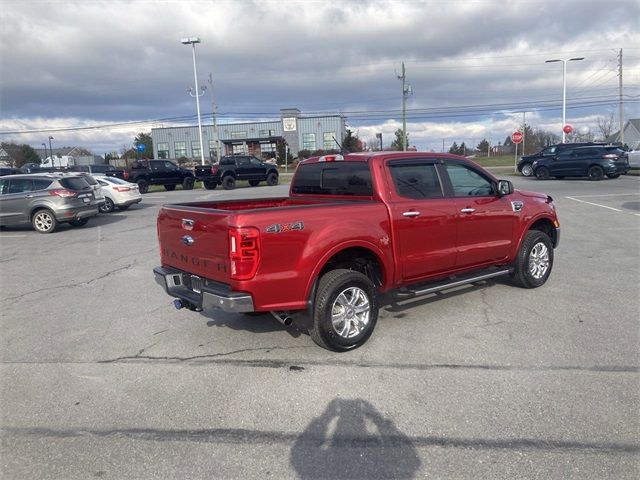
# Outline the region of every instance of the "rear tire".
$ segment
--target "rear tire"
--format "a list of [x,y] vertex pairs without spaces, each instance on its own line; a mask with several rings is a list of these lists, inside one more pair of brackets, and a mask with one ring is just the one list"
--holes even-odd
[[255,187],[261,182],[257,180],[249,180],[248,182],[250,186]]
[[141,194],[145,194],[148,192],[149,186],[148,182],[145,180],[138,180],[137,183],[139,190],[139,191]]
[[588,174],[589,180],[596,181],[602,180],[604,177],[604,171],[600,166],[594,165],[588,169]]
[[99,207],[99,211],[102,213],[111,213],[114,209],[114,203],[109,197],[105,197],[105,202],[103,205]]
[[541,180],[545,180],[549,179],[550,175],[549,169],[546,167],[539,167],[535,172],[537,179]]
[[276,186],[278,183],[279,179],[278,174],[274,173],[276,172],[272,172],[268,174],[266,182],[268,186]]
[[514,271],[511,277],[515,284],[523,288],[536,288],[544,284],[547,280],[551,272],[553,265],[554,254],[553,247],[551,240],[546,233],[536,230],[530,230],[525,235],[521,244],[516,258],[513,264]]
[[222,181],[222,185],[225,190],[231,190],[235,188],[235,178],[231,176],[225,176]]
[[192,190],[194,186],[195,181],[193,177],[187,177],[183,179],[182,186],[185,191],[186,190]]
[[209,180],[204,180],[203,183],[203,188],[209,190],[213,190],[217,187],[217,183],[215,181]]
[[373,332],[378,318],[378,303],[376,287],[369,278],[359,272],[343,269],[337,269],[326,273],[320,280],[314,304],[312,324],[309,333],[314,342],[324,348],[336,351],[345,351],[357,348],[366,342]]
[[57,227],[58,223],[54,215],[50,210],[46,209],[40,209],[33,214],[32,221],[32,225],[35,230],[39,233],[52,233]]
[[164,188],[168,191],[174,191],[176,187],[176,185],[174,184],[170,185],[165,185]]

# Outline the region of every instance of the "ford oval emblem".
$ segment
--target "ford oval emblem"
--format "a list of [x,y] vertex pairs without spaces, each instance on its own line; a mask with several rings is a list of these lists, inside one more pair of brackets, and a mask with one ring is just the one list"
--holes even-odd
[[194,244],[194,240],[191,236],[187,235],[181,237],[181,240],[184,245],[189,246],[193,245]]

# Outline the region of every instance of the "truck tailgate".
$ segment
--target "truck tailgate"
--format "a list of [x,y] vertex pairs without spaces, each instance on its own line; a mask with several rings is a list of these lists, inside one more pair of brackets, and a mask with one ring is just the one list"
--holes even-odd
[[160,246],[161,262],[163,266],[170,266],[204,278],[224,283],[229,283],[230,277],[230,270],[228,229],[229,213],[225,212],[195,208],[172,206],[164,206],[159,213],[157,223],[157,230]]

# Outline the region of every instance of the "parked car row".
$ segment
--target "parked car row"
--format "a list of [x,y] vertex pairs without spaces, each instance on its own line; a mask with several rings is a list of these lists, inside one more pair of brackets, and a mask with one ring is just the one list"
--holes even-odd
[[534,176],[539,179],[544,180],[553,177],[560,179],[566,177],[587,177],[591,180],[602,180],[605,176],[612,179],[617,178],[621,175],[627,174],[630,169],[628,153],[619,147],[597,142],[588,142],[584,143],[576,143],[552,145],[533,155],[524,156],[519,159],[517,167],[524,177]]
[[38,233],[52,233],[60,223],[67,223],[75,227],[83,226],[93,217],[101,212],[106,213],[113,211],[116,207],[123,211],[142,200],[138,186],[117,178],[104,175],[92,175],[82,172],[46,172],[42,173],[17,174],[0,177],[0,226],[20,226],[31,225]]

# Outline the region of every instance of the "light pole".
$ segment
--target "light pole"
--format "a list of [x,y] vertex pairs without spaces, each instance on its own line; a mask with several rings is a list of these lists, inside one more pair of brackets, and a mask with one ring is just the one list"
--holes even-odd
[[52,152],[51,140],[55,138],[51,136],[48,137],[49,143],[49,148],[51,160],[51,166],[54,167],[53,150]]
[[545,63],[563,62],[563,92],[562,115],[562,143],[565,143],[566,135],[564,128],[566,124],[566,66],[567,62],[572,61],[579,61],[584,60],[584,57],[575,57],[577,58],[563,59],[556,59],[546,60]]
[[194,88],[197,93],[193,94],[192,91],[188,90],[190,94],[196,98],[197,115],[198,121],[199,138],[200,146],[201,164],[205,165],[203,144],[202,133],[201,116],[200,111],[199,98],[204,92],[205,87],[201,87],[203,91],[199,96],[198,91],[198,83],[197,76],[196,63],[195,44],[200,43],[199,37],[190,37],[186,38],[182,38],[180,43],[187,45],[189,44],[192,45],[193,62],[194,76]]
[[47,157],[47,150],[46,143],[45,144],[44,142],[40,144],[44,147],[45,155],[45,161]]

